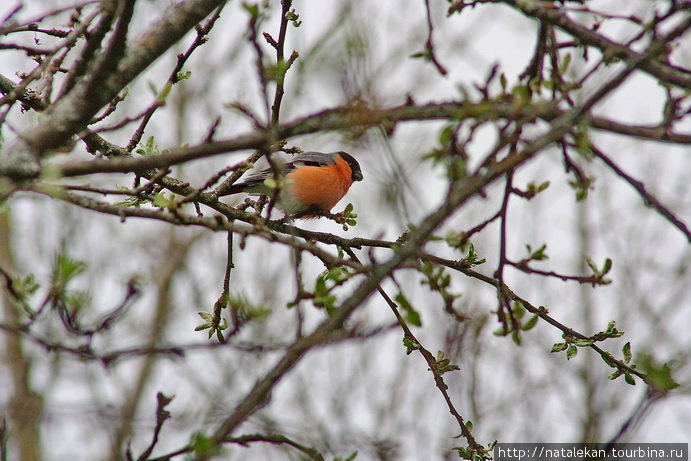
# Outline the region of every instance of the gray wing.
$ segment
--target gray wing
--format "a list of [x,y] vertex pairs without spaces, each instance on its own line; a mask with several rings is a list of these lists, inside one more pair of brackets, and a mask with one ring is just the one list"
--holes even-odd
[[309,166],[317,166],[332,165],[336,164],[333,153],[323,153],[311,151],[309,152],[305,152],[294,157],[286,164],[288,171],[300,166],[308,165]]
[[[335,164],[334,153],[323,153],[311,151],[296,155],[289,161],[284,163],[278,159],[277,165],[283,169],[283,173],[286,174],[292,170],[301,166],[318,166],[331,165]],[[266,179],[273,177],[274,172],[271,168],[267,168],[255,173],[247,176],[243,182],[234,184],[226,191],[220,194],[220,196],[243,192],[265,193],[263,184]]]
[[[303,166],[318,166],[331,165],[335,164],[334,156],[330,153],[310,152],[304,152],[304,153],[296,155],[288,161],[284,163],[280,160],[276,162],[279,167],[283,168],[283,173],[287,174],[294,169]],[[247,177],[244,182],[246,184],[255,184],[263,182],[266,179],[272,177],[274,173],[272,168],[267,168]]]

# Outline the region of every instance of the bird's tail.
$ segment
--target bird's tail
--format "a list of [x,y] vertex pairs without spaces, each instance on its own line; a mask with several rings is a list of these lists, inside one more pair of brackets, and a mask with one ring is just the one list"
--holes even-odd
[[219,197],[224,196],[241,193],[258,194],[267,194],[266,186],[264,186],[264,177],[253,179],[251,178],[246,181],[240,183],[236,183],[223,188],[218,194]]
[[237,184],[233,184],[222,189],[218,194],[219,197],[236,194],[241,193],[246,191],[247,185],[246,183],[241,183]]

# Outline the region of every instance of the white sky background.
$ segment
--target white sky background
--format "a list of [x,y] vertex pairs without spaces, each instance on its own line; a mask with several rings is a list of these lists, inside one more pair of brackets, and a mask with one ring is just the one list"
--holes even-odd
[[[303,25],[288,30],[287,54],[296,48],[304,58],[317,40],[333,35],[303,68],[300,59],[288,75],[281,120],[285,121],[346,102],[343,94],[359,89],[383,106],[402,104],[409,92],[417,103],[458,99],[457,86],[482,82],[493,64],[499,62],[511,86],[532,55],[536,31],[533,23],[502,6],[482,6],[445,19],[446,2],[434,1],[435,42],[439,60],[451,70],[448,77],[439,76],[431,65],[406,57],[423,49],[426,31],[423,1],[350,2],[364,19],[359,25],[334,18],[344,1],[295,1]],[[617,356],[624,342],[631,340],[635,354],[648,349],[660,360],[688,360],[691,301],[687,269],[691,252],[683,236],[653,211],[645,208],[635,193],[595,161],[586,168],[597,180],[585,213],[580,215],[557,152],[546,153],[514,177],[517,187],[532,181],[552,181],[547,193],[526,204],[512,197],[509,255],[518,260],[525,255],[524,244],[546,245],[550,259],[539,266],[571,274],[582,270],[577,237],[578,221],[585,216],[594,244],[587,252],[599,265],[607,257],[614,259],[613,284],[590,291],[595,331],[602,330],[613,318],[626,336],[605,346]],[[366,342],[329,347],[312,353],[279,385],[268,408],[255,415],[241,432],[260,432],[271,418],[280,433],[298,438],[307,433],[332,443],[326,454],[348,455],[354,438],[402,440],[401,459],[437,459],[458,441],[452,438],[458,431],[420,356],[406,356],[398,329]],[[567,442],[579,437],[583,387],[572,382],[586,368],[600,384],[597,397],[604,405],[615,400],[614,413],[603,423],[610,437],[632,411],[645,388],[605,379],[611,370],[585,349],[567,364],[563,354],[548,354],[552,343],[560,341],[560,333],[542,323],[526,334],[521,349],[508,338],[494,338],[496,297],[487,287],[454,276],[454,292],[463,293],[461,308],[474,318],[489,316],[477,352],[468,339],[452,341],[459,350],[447,350],[462,372],[446,375],[457,409],[474,422],[477,440]],[[46,200],[21,196],[12,201],[16,233],[13,243],[19,268],[44,280],[51,256],[65,243],[73,256],[90,262],[86,284],[92,289],[95,308],[105,310],[121,300],[124,281],[136,272],[151,278],[161,257],[157,244],[169,237],[166,226],[87,213]],[[420,160],[436,144],[441,123],[400,125],[387,141],[373,131],[360,141],[349,141],[335,133],[290,140],[305,150],[347,150],[358,157],[366,180],[355,185],[336,211],[351,201],[359,216],[358,225],[346,233],[330,221],[301,223],[304,227],[350,236],[397,238],[409,220],[417,221],[435,208],[443,193],[444,174]],[[181,129],[171,106],[160,111],[146,130],[161,148],[201,141],[217,115],[223,118],[216,137],[229,138],[248,131],[249,123],[223,106],[235,100],[258,108],[256,76],[248,49],[241,40],[247,19],[238,2],[230,2],[206,45],[187,63],[193,78],[180,84],[189,96]],[[159,454],[180,447],[212,407],[219,420],[279,355],[258,356],[219,350],[192,352],[183,360],[159,360],[155,382],[145,390],[145,407],[136,420],[142,436],[132,441],[135,454],[146,446],[153,422],[155,391],[177,396],[169,408],[175,418],[163,432]],[[86,435],[123,397],[140,362],[130,359],[109,370],[64,358],[59,376],[41,349],[30,348],[37,361],[32,380],[37,389],[48,391],[44,430],[46,459],[91,459],[103,449],[108,427]],[[691,164],[688,149],[595,134],[596,143],[688,224],[691,220]],[[294,294],[289,251],[251,239],[243,252],[237,251],[232,285],[255,302],[265,302],[276,311],[268,322],[243,332],[242,339],[252,341],[252,330],[282,340],[295,317],[282,306]],[[173,343],[203,343],[206,335],[192,331],[200,322],[196,312],[211,309],[220,292],[225,264],[225,236],[207,234],[195,246],[187,268],[176,279],[174,306],[176,321],[165,336]],[[585,301],[579,286],[507,272],[507,283],[536,305],[548,306],[553,317],[587,334],[581,308]],[[625,122],[654,123],[660,119],[663,92],[650,78],[636,75],[595,111]],[[642,442],[687,441],[691,430],[691,400],[686,389],[658,404],[628,440]],[[397,276],[423,317],[424,327],[415,332],[430,351],[445,348],[448,321],[437,298],[430,298],[415,274]],[[152,294],[147,293],[126,322],[116,327],[114,340],[101,344],[105,350],[140,345],[150,313]],[[153,99],[146,82],[161,82],[171,69],[175,54],[169,53],[131,86],[126,111],[135,115]],[[444,230],[466,230],[496,212],[502,183],[488,189],[488,200],[474,200],[446,225]],[[240,154],[201,161],[174,174],[198,185],[225,164],[240,160]],[[396,159],[409,182],[403,190],[408,218],[383,200]],[[497,264],[497,225],[492,225],[474,241],[478,253],[489,261],[478,270],[491,275]],[[657,2],[604,0],[588,3],[595,10],[639,13]],[[382,325],[392,321],[384,303],[373,296],[357,318]],[[136,18],[139,29],[158,16],[166,2],[140,1]],[[344,39],[359,35],[366,40],[366,58],[358,61],[344,52]],[[493,133],[483,129],[468,150],[478,156],[492,147]],[[0,52],[0,69],[10,79],[23,57]],[[231,450],[228,459],[242,459],[255,453],[283,456],[264,447]],[[689,39],[675,53],[678,65],[691,66]],[[613,39],[631,35],[621,21],[604,29]],[[50,1],[29,1],[23,19],[45,9]],[[481,354],[474,382],[469,380],[470,353]],[[131,129],[105,136],[114,142],[126,142]],[[20,128],[34,117],[15,114],[10,123]],[[277,12],[262,28],[277,36]],[[6,378],[0,378],[0,405],[7,405]],[[677,381],[689,383],[689,367],[683,365]],[[297,404],[311,408],[312,419],[295,410]],[[651,324],[669,334],[651,337]],[[323,314],[313,311],[309,320],[315,324]],[[314,263],[308,267],[315,275],[323,269]],[[576,55],[571,67],[581,73]],[[362,451],[357,460],[374,457]],[[130,179],[108,178],[129,185]],[[222,365],[209,367],[212,358]],[[1,5],[0,17],[10,5]]]

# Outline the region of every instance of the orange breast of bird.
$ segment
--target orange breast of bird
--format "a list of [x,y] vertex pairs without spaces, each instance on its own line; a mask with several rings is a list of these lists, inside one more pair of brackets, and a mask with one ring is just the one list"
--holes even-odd
[[308,208],[315,207],[325,211],[330,211],[345,195],[352,183],[352,171],[348,163],[338,156],[335,165],[319,166],[302,166],[291,171],[286,177],[290,193]]

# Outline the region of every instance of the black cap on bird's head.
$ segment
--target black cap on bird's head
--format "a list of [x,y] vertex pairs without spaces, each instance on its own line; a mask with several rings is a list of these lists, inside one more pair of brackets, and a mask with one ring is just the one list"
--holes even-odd
[[359,181],[363,180],[363,175],[359,164],[355,158],[351,155],[345,152],[341,151],[337,153],[347,162],[351,169],[352,175],[352,181]]

